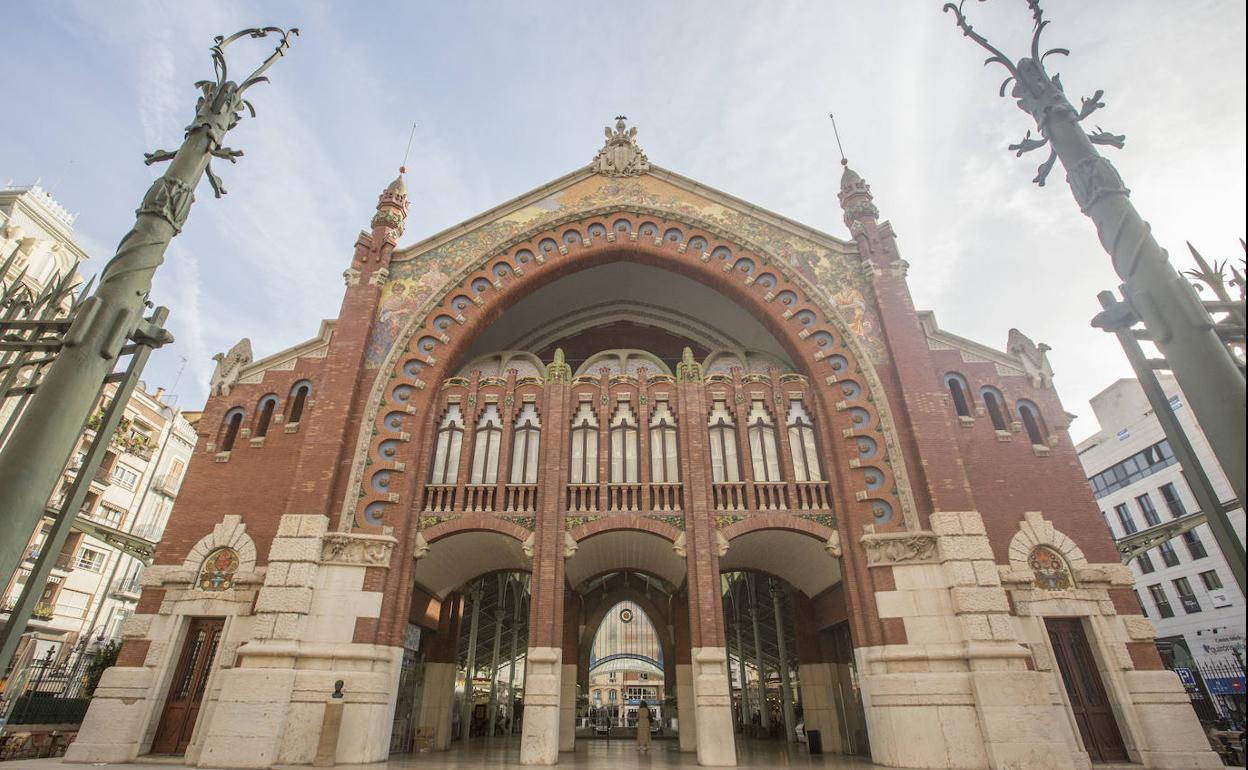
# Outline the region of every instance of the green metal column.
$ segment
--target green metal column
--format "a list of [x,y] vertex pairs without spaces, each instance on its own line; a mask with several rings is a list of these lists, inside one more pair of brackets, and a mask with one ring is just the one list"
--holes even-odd
[[1126,137],[1098,129],[1087,134],[1080,123],[1103,106],[1101,90],[1082,100],[1077,110],[1065,94],[1059,78],[1048,74],[1043,61],[1050,55],[1069,55],[1069,51],[1059,48],[1041,52],[1040,37],[1047,23],[1037,0],[1028,1],[1034,24],[1029,56],[1014,62],[972,29],[959,4],[947,3],[943,9],[954,14],[962,33],[991,54],[986,63],[1003,65],[1010,74],[1001,87],[1001,95],[1012,81],[1011,93],[1020,108],[1034,119],[1041,136],[1027,135],[1010,149],[1020,154],[1049,146],[1049,157],[1040,165],[1035,182],[1042,186],[1057,160],[1061,161],[1074,197],[1082,212],[1093,221],[1102,244],[1123,284],[1122,292],[1165,357],[1239,500],[1245,500],[1245,377],[1215,328],[1215,323],[1188,281],[1180,276],[1129,199],[1129,192],[1114,166],[1096,150],[1095,144],[1122,147]]
[[[0,456],[0,574],[12,574],[20,565],[24,545],[39,520],[63,468],[78,441],[104,381],[114,369],[123,346],[138,333],[154,275],[172,238],[181,230],[194,199],[193,191],[207,171],[214,189],[220,194],[220,182],[207,167],[212,156],[232,160],[243,153],[222,146],[225,134],[236,125],[244,109],[252,109],[242,96],[251,85],[268,80],[261,75],[283,54],[296,30],[267,29],[242,31],[228,38],[218,38],[211,50],[217,73],[216,83],[204,81],[194,121],[187,128],[185,140],[178,151],[149,153],[147,162],[172,161],[165,174],[151,185],[139,208],[133,229],[123,238],[113,259],[105,266],[97,291],[81,305],[60,350]],[[276,51],[240,85],[227,79],[223,48],[242,36],[263,37],[271,31],[282,35]]]

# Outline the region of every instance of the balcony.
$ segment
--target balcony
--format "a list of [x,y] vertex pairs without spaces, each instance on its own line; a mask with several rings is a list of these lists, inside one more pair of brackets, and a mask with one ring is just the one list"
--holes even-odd
[[[47,621],[52,619],[55,613],[55,606],[46,602],[39,601],[32,610],[30,620],[35,621]],[[19,596],[13,595],[5,598],[0,611],[5,614],[10,614],[15,610],[19,600]]]
[[154,492],[158,493],[170,498],[176,497],[178,493],[182,479],[180,474],[167,473],[156,477],[152,482],[151,487]]
[[114,597],[119,599],[136,601],[138,600],[142,589],[140,580],[138,576],[132,576],[115,579],[110,588],[110,594]]
[[599,484],[567,484],[567,511],[572,512],[595,512],[599,510]]
[[712,484],[713,509],[723,511],[742,511],[748,509],[746,490],[746,484],[742,482],[718,482]]
[[651,483],[649,487],[649,508],[654,511],[669,512],[683,510],[683,496],[682,485],[678,483]]
[[788,510],[787,489],[785,482],[754,482],[755,509],[762,511],[767,510]]
[[616,483],[607,485],[608,511],[638,511],[642,509],[641,485],[634,483]]
[[818,510],[823,511],[830,510],[831,506],[829,499],[827,483],[820,481],[814,482],[796,482],[795,486],[797,501],[797,508],[801,510]]
[[[53,570],[58,570],[64,572],[69,572],[73,570],[74,566],[72,554],[65,552],[61,552],[57,557],[53,565]],[[25,560],[32,562],[36,561],[39,557],[41,552],[41,546],[38,545],[28,548],[24,556]]]
[[505,503],[504,512],[535,512],[537,508],[537,484],[511,484],[504,487]]
[[493,511],[497,488],[496,484],[471,484],[464,487],[464,512],[478,512]]

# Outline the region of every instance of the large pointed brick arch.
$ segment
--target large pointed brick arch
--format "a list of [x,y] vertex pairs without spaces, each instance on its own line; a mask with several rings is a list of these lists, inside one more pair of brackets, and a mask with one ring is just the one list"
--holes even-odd
[[[564,219],[493,249],[456,271],[416,312],[393,344],[367,398],[338,524],[341,530],[390,531],[409,548],[423,520],[411,507],[437,420],[431,405],[443,380],[453,375],[475,339],[516,302],[545,285],[576,272],[616,261],[630,261],[677,272],[719,291],[755,317],[770,331],[810,384],[840,530],[859,533],[868,525],[881,532],[920,528],[895,427],[883,387],[859,340],[852,334],[825,292],[756,244],[664,212],[614,207]],[[383,578],[386,593],[403,594],[411,570],[409,557]],[[884,524],[875,514],[883,505],[894,513]],[[630,232],[615,235],[615,225],[627,220]],[[639,235],[645,224],[652,224],[657,237]],[[679,240],[661,237],[679,232]],[[856,549],[856,537],[844,538]]]

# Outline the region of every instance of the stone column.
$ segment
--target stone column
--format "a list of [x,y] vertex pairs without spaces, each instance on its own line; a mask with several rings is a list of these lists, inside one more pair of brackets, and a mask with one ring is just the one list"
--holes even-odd
[[795,591],[792,595],[804,729],[808,735],[812,731],[819,731],[825,753],[845,753],[836,698],[836,679],[832,664],[826,661],[820,648],[812,603],[803,595]]
[[565,594],[564,614],[563,663],[561,670],[559,751],[575,751],[576,703],[578,678],[579,614],[579,603],[575,594]]
[[[570,446],[558,433],[549,440],[544,435],[542,443],[542,466],[539,472],[539,487],[546,491],[541,495],[533,546],[533,564],[523,724],[520,759],[522,765],[552,765],[558,762],[561,693],[564,596],[564,560],[576,550],[563,524],[563,475]],[[567,367],[560,373],[548,373],[543,424],[561,428],[566,424],[568,406]]]
[[438,628],[428,649],[424,669],[417,729],[429,735],[433,750],[446,751],[451,744],[454,704],[454,691],[457,668],[457,648],[463,609],[463,596],[454,592],[443,600],[440,608]]
[[694,704],[688,610],[687,603],[678,598],[673,604],[675,679],[669,686],[675,687],[678,724],[678,745],[681,752],[696,752],[696,711]]

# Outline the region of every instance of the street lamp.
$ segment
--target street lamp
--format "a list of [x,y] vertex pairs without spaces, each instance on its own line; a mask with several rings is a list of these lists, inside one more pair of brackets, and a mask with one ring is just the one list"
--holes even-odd
[[[181,231],[194,198],[193,193],[205,172],[217,197],[225,192],[208,163],[214,157],[234,162],[243,153],[223,145],[224,135],[238,123],[244,110],[256,114],[244,95],[251,86],[268,80],[263,75],[284,53],[297,31],[266,27],[215,38],[211,51],[216,78],[195,84],[201,91],[194,120],[186,129],[184,141],[176,152],[159,151],[145,155],[148,164],[171,160],[166,173],[151,185],[136,213],[136,222],[104,269],[96,292],[75,307],[71,324],[56,339],[40,340],[40,345],[55,356],[0,454],[0,576],[16,573],[30,534],[34,530],[105,383],[121,358],[137,349],[152,349],[173,340],[162,326],[165,312],[162,308],[147,320],[143,316],[154,275],[172,238]],[[265,38],[271,33],[281,37],[276,49],[257,69],[239,83],[229,79],[224,49],[240,38]],[[60,551],[69,527],[54,527],[55,537],[43,546],[52,554]],[[100,431],[95,442],[108,442],[111,428]],[[94,467],[81,468],[80,476],[90,476]],[[6,631],[12,632],[18,615],[14,614]],[[74,516],[74,509],[61,515]]]
[[[990,55],[985,64],[1000,64],[1010,74],[999,88],[1002,97],[1009,85],[1019,107],[1034,119],[1040,135],[1033,137],[1029,130],[1021,141],[1008,147],[1019,155],[1046,147],[1050,150],[1033,181],[1042,187],[1058,159],[1066,170],[1068,183],[1081,211],[1093,221],[1103,246],[1123,283],[1120,288],[1130,313],[1145,326],[1135,337],[1152,341],[1165,357],[1164,365],[1172,371],[1241,504],[1245,497],[1245,380],[1242,361],[1237,360],[1227,342],[1242,337],[1243,306],[1222,307],[1223,303],[1202,304],[1190,283],[1174,269],[1146,223],[1129,200],[1129,192],[1114,166],[1096,150],[1096,144],[1121,148],[1126,137],[1098,129],[1087,134],[1080,123],[1104,106],[1100,89],[1075,108],[1065,93],[1059,76],[1047,73],[1044,63],[1049,56],[1070,54],[1066,48],[1041,49],[1040,39],[1047,24],[1039,0],[1026,0],[1034,22],[1029,55],[1015,62],[973,29],[963,11],[964,1],[944,4],[943,11],[953,13],[959,29]],[[1215,321],[1209,310],[1230,315],[1224,321]],[[1208,512],[1210,516],[1224,515],[1220,510]]]

